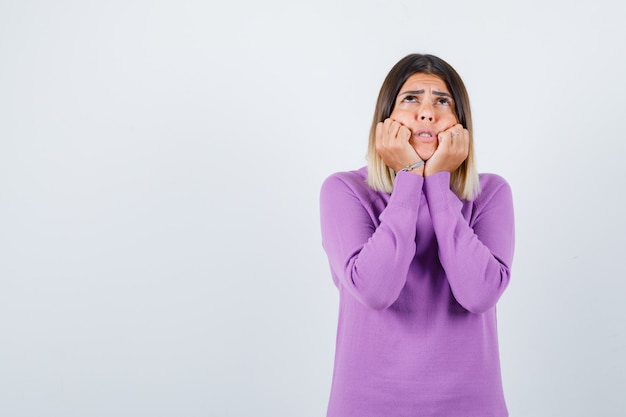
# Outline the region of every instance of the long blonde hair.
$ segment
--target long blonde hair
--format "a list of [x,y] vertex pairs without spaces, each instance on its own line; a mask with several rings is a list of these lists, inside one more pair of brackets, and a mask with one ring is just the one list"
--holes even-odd
[[410,54],[396,63],[385,78],[380,90],[370,130],[368,151],[367,156],[368,168],[367,183],[374,190],[392,193],[396,172],[386,165],[376,150],[375,142],[376,138],[376,125],[389,117],[394,109],[395,101],[402,86],[410,76],[416,73],[423,73],[437,76],[444,81],[454,99],[456,116],[459,122],[469,133],[469,154],[465,161],[450,176],[450,187],[460,199],[470,200],[474,199],[480,191],[479,180],[474,158],[473,133],[469,97],[463,81],[453,67],[443,60],[435,56],[426,54]]

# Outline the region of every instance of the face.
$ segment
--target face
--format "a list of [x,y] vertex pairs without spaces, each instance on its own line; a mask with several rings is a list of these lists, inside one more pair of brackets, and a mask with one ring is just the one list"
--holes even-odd
[[390,118],[399,122],[408,128],[412,134],[410,143],[423,160],[429,159],[437,148],[438,144],[437,134],[459,123],[455,114],[455,103],[443,80],[437,76],[431,74],[417,73],[410,76],[401,88],[396,100],[393,112],[391,113]]

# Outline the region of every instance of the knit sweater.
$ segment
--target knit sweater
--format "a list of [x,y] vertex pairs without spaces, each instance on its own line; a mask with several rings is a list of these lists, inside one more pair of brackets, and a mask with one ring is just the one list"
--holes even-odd
[[511,189],[504,179],[494,174],[480,174],[481,192],[473,201],[460,200],[450,189],[450,173],[444,172],[425,177],[406,172],[398,172],[392,194],[374,191],[366,183],[367,167],[355,171],[336,173],[327,178],[321,187],[320,202],[322,245],[328,257],[332,278],[339,291],[339,310],[334,369],[327,417],[504,417],[508,415],[502,388],[496,320],[496,304],[509,282],[514,249],[514,222]]

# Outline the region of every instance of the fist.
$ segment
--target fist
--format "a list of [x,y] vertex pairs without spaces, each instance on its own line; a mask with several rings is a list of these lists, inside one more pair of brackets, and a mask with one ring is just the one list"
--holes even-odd
[[453,172],[459,167],[468,156],[469,152],[469,131],[463,128],[462,124],[458,124],[438,134],[438,146],[432,157],[427,161],[425,175],[429,175],[443,171]]
[[401,169],[420,161],[418,154],[409,142],[412,135],[410,129],[395,120],[388,118],[383,122],[379,122],[376,127],[376,150],[387,166],[397,172]]

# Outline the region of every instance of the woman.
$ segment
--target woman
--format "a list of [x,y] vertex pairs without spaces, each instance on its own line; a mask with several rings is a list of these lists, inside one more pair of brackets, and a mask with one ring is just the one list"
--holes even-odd
[[508,415],[502,389],[496,323],[496,304],[509,282],[514,246],[514,222],[511,190],[505,180],[494,174],[476,174],[469,99],[462,79],[449,64],[436,56],[412,54],[399,61],[391,70],[381,87],[370,132],[367,168],[330,175],[321,188],[321,211],[322,243],[328,257],[333,280],[339,291],[340,301],[334,372],[327,417],[432,417],[503,417]]

